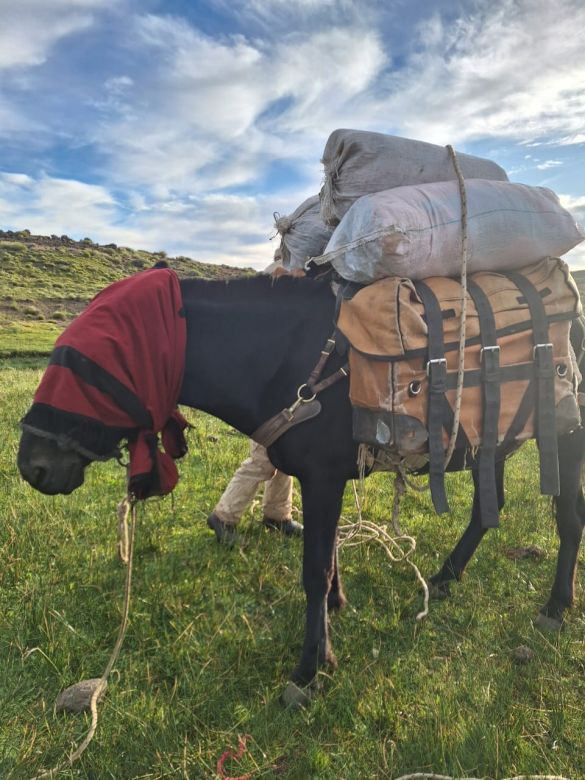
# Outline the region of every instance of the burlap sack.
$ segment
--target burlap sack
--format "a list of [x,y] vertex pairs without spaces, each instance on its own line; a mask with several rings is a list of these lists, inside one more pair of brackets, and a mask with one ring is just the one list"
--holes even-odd
[[[336,229],[322,256],[316,260],[317,264],[329,262],[344,279],[367,284],[394,274],[417,280],[433,276],[460,276],[462,230],[459,186],[456,181],[393,188],[363,197],[356,201]],[[585,236],[570,213],[561,206],[557,197],[551,190],[526,185],[470,178],[467,182],[468,272],[512,270],[534,263],[548,256],[560,256],[581,242]]]
[[[325,224],[334,225],[339,223],[354,201],[364,195],[400,186],[454,180],[456,176],[452,160],[446,147],[409,139],[365,131],[338,129],[331,134],[326,144],[322,160],[324,167],[324,183],[321,192],[321,214]],[[458,153],[457,157],[464,177],[507,181],[508,177],[503,169],[494,162],[478,157]]]
[[314,196],[304,201],[290,216],[282,216],[277,213],[274,214],[276,228],[281,237],[280,247],[283,267],[289,269],[303,268],[307,258],[322,254],[333,232],[333,228],[326,226],[321,218],[319,196]]

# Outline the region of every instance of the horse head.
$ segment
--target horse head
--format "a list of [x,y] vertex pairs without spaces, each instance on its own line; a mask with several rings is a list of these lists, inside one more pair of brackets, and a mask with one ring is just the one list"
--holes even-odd
[[[32,487],[46,494],[70,493],[83,483],[85,470],[90,462],[118,456],[120,439],[127,439],[129,452],[128,488],[138,499],[171,492],[179,476],[172,460],[187,452],[182,432],[187,423],[176,409],[183,374],[186,333],[179,282],[174,272],[167,269],[150,270],[113,284],[96,296],[84,312],[69,325],[57,341],[31,407],[23,419],[18,464],[21,475]],[[164,451],[158,449],[158,434],[161,434]]]
[[85,476],[85,469],[92,460],[61,441],[23,430],[20,441],[17,460],[18,468],[22,477],[35,489],[47,495],[64,494],[69,494],[83,484]]

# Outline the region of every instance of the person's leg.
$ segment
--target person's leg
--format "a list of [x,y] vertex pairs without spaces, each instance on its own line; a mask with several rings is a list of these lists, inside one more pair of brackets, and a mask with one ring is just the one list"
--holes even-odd
[[242,516],[253,500],[261,484],[266,481],[272,479],[276,470],[266,456],[266,449],[251,441],[250,450],[250,455],[239,467],[232,478],[207,521],[208,526],[215,531],[218,542],[233,543],[236,539],[235,528]]
[[277,470],[272,479],[266,482],[263,500],[263,524],[273,530],[278,530],[287,535],[302,535],[302,525],[291,518],[292,510],[292,501],[293,481],[291,477]]

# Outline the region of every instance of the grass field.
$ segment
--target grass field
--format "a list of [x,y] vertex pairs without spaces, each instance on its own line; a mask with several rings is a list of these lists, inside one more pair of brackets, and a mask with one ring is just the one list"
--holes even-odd
[[[226,762],[226,774],[265,778],[348,780],[394,778],[409,772],[433,772],[460,777],[502,778],[522,774],[556,774],[577,780],[585,778],[585,605],[582,586],[567,626],[560,636],[542,635],[531,623],[551,584],[557,545],[548,501],[537,495],[537,460],[529,445],[508,465],[508,499],[500,530],[489,534],[450,600],[432,603],[429,617],[420,625],[414,621],[422,599],[409,567],[388,564],[379,548],[342,549],[341,562],[350,607],[332,619],[332,638],[340,666],[334,674],[323,675],[324,691],[307,711],[284,710],[277,700],[300,651],[305,601],[299,582],[301,551],[298,542],[276,538],[258,524],[259,508],[244,519],[244,548],[230,551],[217,546],[204,520],[247,448],[247,440],[207,416],[191,412],[190,452],[180,467],[182,478],[172,499],[152,501],[140,509],[131,618],[126,641],[102,706],[97,736],[79,764],[58,777],[97,779],[215,778],[217,760],[227,748],[236,749],[239,735],[250,734],[242,763]],[[124,572],[115,555],[115,507],[124,490],[123,472],[115,463],[91,467],[86,484],[70,497],[42,497],[18,478],[15,466],[19,422],[39,378],[41,362],[6,361],[0,372],[2,430],[0,514],[0,778],[30,778],[42,767],[51,768],[78,743],[88,729],[88,716],[54,715],[53,703],[58,691],[77,680],[100,675],[112,648],[119,623]],[[402,523],[419,541],[415,560],[426,576],[434,572],[466,524],[469,510],[470,478],[465,473],[448,479],[454,514],[437,519],[426,494],[408,494],[404,503]],[[366,516],[381,522],[390,515],[390,480],[379,474],[367,483]],[[508,547],[531,543],[546,551],[543,560],[509,560]],[[523,643],[534,651],[534,659],[524,666],[513,663],[512,650]],[[352,494],[348,488],[343,517],[355,518]]]
[[[8,237],[0,231],[0,358],[13,355],[48,354],[58,334],[71,319],[76,316],[96,293],[112,282],[151,267],[165,255],[161,253],[152,253],[114,245],[100,246],[87,239],[79,242],[31,235],[26,231]],[[166,258],[170,266],[182,277],[227,278],[251,272],[231,267],[195,262],[186,257]]]

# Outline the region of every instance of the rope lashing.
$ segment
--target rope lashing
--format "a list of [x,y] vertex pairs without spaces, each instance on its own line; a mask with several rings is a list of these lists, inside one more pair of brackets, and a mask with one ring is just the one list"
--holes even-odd
[[279,212],[274,212],[273,216],[275,223],[275,228],[279,234],[284,235],[289,232],[293,225],[293,222],[289,216],[284,215],[280,215]]
[[445,468],[448,466],[454,451],[460,423],[460,416],[464,377],[467,304],[467,277],[468,243],[467,195],[464,178],[457,159],[456,153],[452,146],[448,144],[447,149],[451,157],[458,181],[461,203],[461,226],[462,232],[461,255],[461,309],[458,368],[456,394],[453,423],[453,427],[445,457]]

